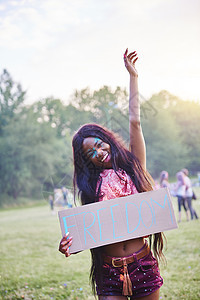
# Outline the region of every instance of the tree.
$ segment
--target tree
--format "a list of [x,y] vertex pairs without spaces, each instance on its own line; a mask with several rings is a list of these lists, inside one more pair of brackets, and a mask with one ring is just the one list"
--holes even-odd
[[[104,86],[96,91],[91,92],[88,88],[75,92],[70,103],[71,107],[75,107],[77,110],[77,115],[79,115],[78,112],[81,114],[80,125],[89,122],[89,123],[94,122],[103,125],[116,132],[120,132],[125,139],[127,139],[127,128],[128,128],[126,120],[127,120],[128,108],[128,96],[126,90],[119,87],[117,87],[113,92],[109,86]],[[122,126],[123,130],[120,129],[119,122]],[[121,119],[121,122],[118,121]],[[126,128],[126,130],[123,129]]]
[[12,118],[14,117],[15,113],[19,113],[21,108],[24,101],[25,96],[26,92],[22,90],[22,88],[20,84],[15,83],[12,79],[12,78],[6,69],[4,69],[3,72],[0,77],[0,135],[1,135],[3,131],[3,127],[7,125]]
[[47,124],[41,124],[35,121],[29,111],[29,114],[20,115],[20,118],[15,117],[15,120],[11,121],[4,129],[4,134],[0,138],[0,146],[1,150],[0,155],[0,176],[1,180],[0,183],[1,191],[11,196],[15,199],[20,195],[33,196],[41,196],[41,190],[44,179],[50,174],[52,174],[58,170],[64,171],[63,170],[67,161],[66,140],[61,140],[56,137],[56,131]]
[[[61,187],[61,185],[72,186],[73,169],[71,139],[77,129],[85,123],[97,123],[107,127],[122,136],[128,147],[129,135],[128,98],[127,91],[119,87],[113,90],[109,86],[104,86],[98,90],[92,92],[87,88],[75,92],[67,106],[58,98],[48,97],[29,106],[24,105],[25,93],[22,89],[20,84],[15,83],[5,69],[0,77],[0,184],[1,194],[6,193],[16,199],[19,195],[34,196],[41,196],[42,191],[48,192],[55,185]],[[200,112],[200,104],[182,100],[166,91],[162,91],[152,96],[148,101],[140,96],[141,104],[142,125],[147,147],[147,166],[151,174],[156,178],[163,169],[173,175],[184,166],[195,172],[200,170],[200,160],[199,156],[200,142],[200,129],[198,125]]]
[[164,91],[156,95],[153,95],[150,100],[143,104],[150,108],[149,113],[144,114],[142,120],[142,125],[146,143],[147,147],[147,166],[150,172],[154,177],[158,177],[160,172],[163,170],[167,170],[172,176],[179,170],[183,168],[189,159],[188,154],[188,147],[184,142],[181,135],[181,131],[170,109],[178,98],[174,97],[170,97],[170,94]]
[[200,171],[200,154],[199,156],[200,148],[200,128],[199,124],[200,108],[200,104],[196,102],[188,101],[183,101],[179,100],[173,108],[172,106],[171,112],[179,128],[181,138],[184,144],[188,150],[188,155],[189,161],[185,162],[184,166],[194,173]]

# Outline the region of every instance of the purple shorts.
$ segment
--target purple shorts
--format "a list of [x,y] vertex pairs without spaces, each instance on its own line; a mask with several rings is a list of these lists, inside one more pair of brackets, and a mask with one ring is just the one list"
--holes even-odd
[[[154,292],[162,286],[163,280],[160,274],[157,261],[153,256],[151,251],[149,254],[138,260],[135,256],[135,262],[128,264],[128,271],[132,284],[132,293],[133,293],[132,297],[141,297],[146,296]],[[121,267],[113,267],[113,264],[104,263],[102,268],[102,272],[103,276],[102,284],[96,283],[96,287],[97,295],[108,296],[122,296],[123,286],[123,278],[124,270],[123,266]]]

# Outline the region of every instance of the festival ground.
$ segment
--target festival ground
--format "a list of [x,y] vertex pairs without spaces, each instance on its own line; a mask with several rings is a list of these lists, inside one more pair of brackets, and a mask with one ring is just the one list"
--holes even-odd
[[[58,251],[58,246],[61,236],[59,221],[56,213],[52,214],[48,205],[36,207],[4,210],[0,210],[0,299],[38,299],[42,300],[55,299],[95,299],[92,295],[91,288],[88,281],[89,276],[90,254],[87,250],[76,255],[72,255],[69,259],[65,259]],[[160,299],[176,300],[187,299],[194,300],[200,299],[200,274],[199,270],[200,252],[199,253],[200,243],[199,235],[200,229],[200,220],[196,220],[187,222],[183,211],[183,219],[178,229],[166,232],[167,240],[167,250],[164,251],[167,261],[167,266],[161,266],[161,272],[164,279],[164,284],[160,292]],[[195,187],[199,199],[192,203],[200,216],[200,187]],[[177,218],[177,200],[173,197],[173,204]]]

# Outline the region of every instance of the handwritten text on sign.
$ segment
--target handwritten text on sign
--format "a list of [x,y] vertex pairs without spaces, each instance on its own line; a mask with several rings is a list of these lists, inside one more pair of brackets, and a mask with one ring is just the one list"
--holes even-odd
[[177,228],[177,224],[175,218],[170,196],[167,188],[163,188],[161,189],[118,198],[69,209],[58,212],[59,216],[62,233],[62,236],[68,232],[73,236],[73,243],[70,249],[71,253],[83,250],[134,238],[172,229]]

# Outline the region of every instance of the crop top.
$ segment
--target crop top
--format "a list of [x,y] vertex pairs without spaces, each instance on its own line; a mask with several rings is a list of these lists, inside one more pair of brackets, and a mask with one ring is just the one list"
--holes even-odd
[[[101,183],[100,192],[100,197],[99,201],[102,201],[116,198],[138,193],[138,192],[130,177],[124,170],[120,169],[116,172],[118,172],[119,176],[117,175],[113,169],[104,169],[101,173],[97,185],[97,192]],[[121,178],[118,177],[120,176]]]

